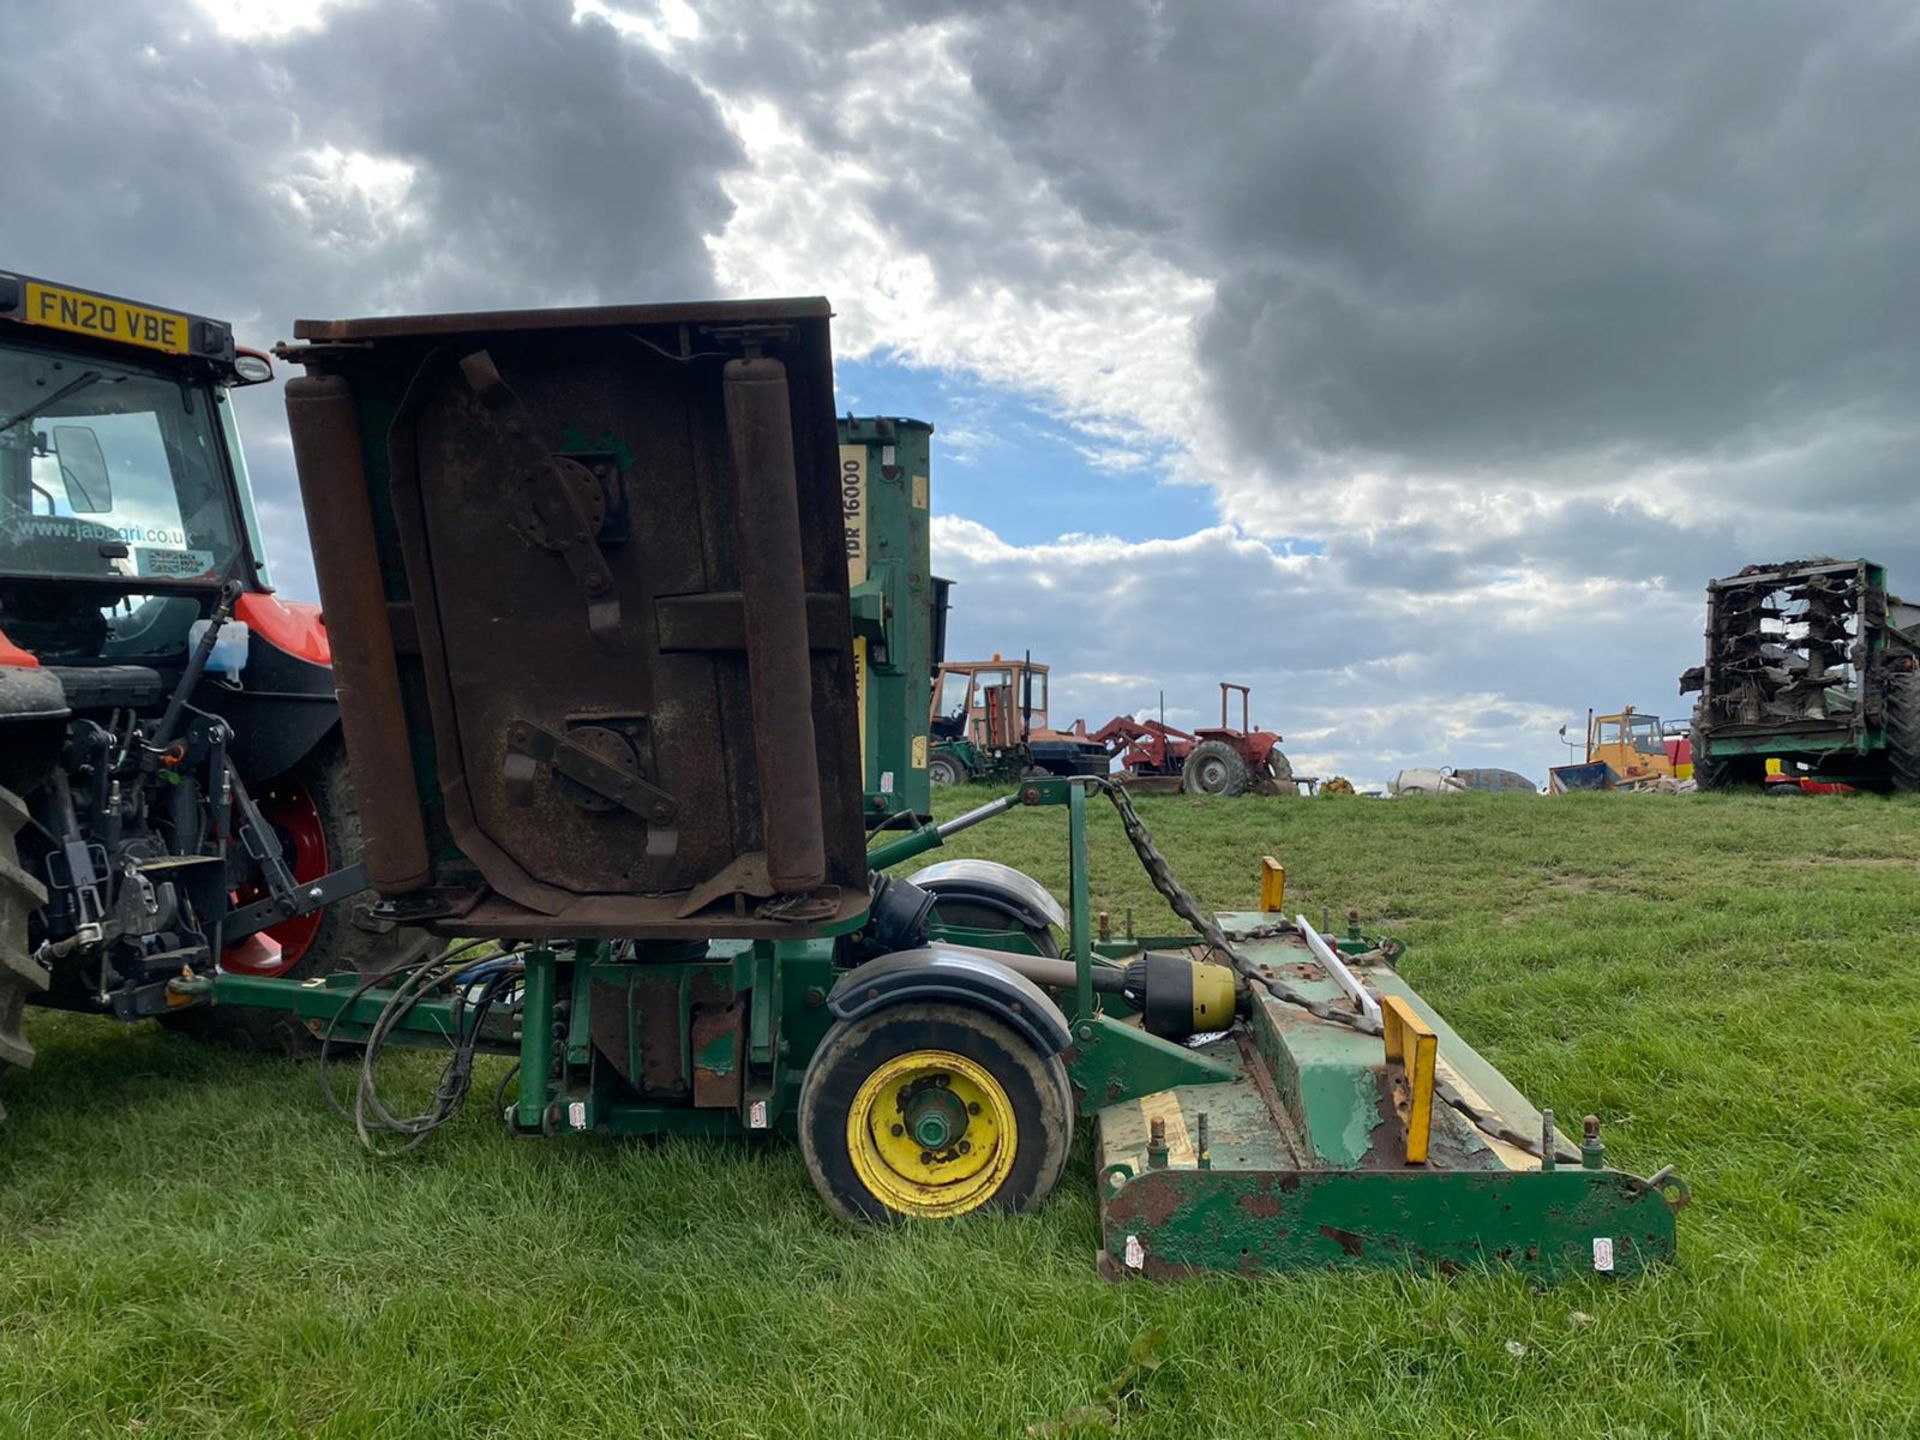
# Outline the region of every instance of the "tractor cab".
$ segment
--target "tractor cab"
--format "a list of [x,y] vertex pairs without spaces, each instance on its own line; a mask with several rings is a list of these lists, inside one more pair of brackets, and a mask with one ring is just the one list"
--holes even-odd
[[928,730],[934,749],[929,773],[936,784],[1004,774],[1016,777],[1028,768],[1059,776],[1104,774],[1109,766],[1105,749],[1085,734],[1056,731],[1048,723],[1048,666],[1024,658],[1008,662],[996,654],[991,661],[942,663],[936,676]]
[[1673,767],[1661,721],[1657,716],[1638,712],[1629,706],[1619,713],[1594,716],[1591,721],[1587,749],[1588,762],[1605,762],[1623,782],[1630,783],[1673,774]]

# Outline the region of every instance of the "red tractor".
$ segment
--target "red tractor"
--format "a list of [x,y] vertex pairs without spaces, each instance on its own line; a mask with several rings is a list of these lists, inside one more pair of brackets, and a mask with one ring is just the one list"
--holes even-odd
[[[1281,734],[1251,728],[1249,687],[1221,682],[1221,724],[1188,732],[1156,720],[1137,720],[1129,716],[1116,716],[1088,737],[1104,746],[1136,789],[1206,795],[1235,796],[1251,791],[1262,794],[1296,794],[1293,772],[1286,756],[1278,749]],[[1242,699],[1242,725],[1237,729],[1228,725],[1230,695],[1236,691]]]

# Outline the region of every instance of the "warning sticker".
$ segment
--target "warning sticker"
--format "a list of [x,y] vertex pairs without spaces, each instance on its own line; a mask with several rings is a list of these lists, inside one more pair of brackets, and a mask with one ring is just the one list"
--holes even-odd
[[1615,1269],[1614,1240],[1610,1237],[1595,1237],[1592,1242],[1593,1256],[1593,1267],[1596,1272],[1611,1272]]
[[187,579],[205,578],[214,574],[215,558],[212,551],[203,549],[179,549],[142,546],[134,548],[137,575],[149,578]]

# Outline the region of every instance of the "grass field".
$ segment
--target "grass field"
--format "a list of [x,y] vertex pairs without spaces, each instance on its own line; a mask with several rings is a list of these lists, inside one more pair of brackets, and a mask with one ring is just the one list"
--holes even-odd
[[[0,1435],[598,1436],[1020,1436],[1033,1432],[1136,1436],[1897,1436],[1920,1430],[1920,805],[1895,801],[1596,797],[1411,801],[1148,800],[1141,807],[1190,886],[1211,906],[1250,906],[1258,854],[1277,853],[1309,912],[1353,906],[1412,945],[1402,968],[1460,1031],[1542,1105],[1605,1116],[1611,1159],[1643,1173],[1673,1161],[1694,1186],[1677,1267],[1631,1286],[1582,1281],[1539,1294],[1509,1275],[1336,1277],[1110,1286],[1094,1277],[1095,1214],[1086,1142],[1053,1201],[1036,1217],[853,1234],[827,1218],[788,1144],[513,1142],[479,1104],[414,1158],[374,1161],[318,1097],[313,1068],[207,1050],[158,1030],[36,1014],[39,1066],[0,1081],[11,1119],[0,1141]],[[1064,825],[1058,811],[1021,814],[969,832],[954,853],[989,854],[1064,885]],[[1095,900],[1148,926],[1165,918],[1102,805],[1094,832]],[[1125,1373],[1136,1341],[1157,1365]]]

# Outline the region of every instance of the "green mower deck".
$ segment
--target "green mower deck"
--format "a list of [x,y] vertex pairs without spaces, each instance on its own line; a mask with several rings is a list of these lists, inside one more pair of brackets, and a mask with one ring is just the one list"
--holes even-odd
[[[1406,1158],[1415,1078],[1404,1063],[1387,1059],[1383,1037],[1325,1020],[1256,990],[1251,1014],[1198,1052],[1235,1070],[1238,1079],[1179,1087],[1099,1110],[1096,1164],[1100,1190],[1103,1274],[1167,1279],[1210,1270],[1252,1274],[1324,1266],[1460,1268],[1493,1261],[1547,1280],[1582,1273],[1630,1275],[1674,1254],[1679,1183],[1663,1175],[1656,1184],[1605,1166],[1598,1141],[1576,1148],[1555,1132],[1552,1169],[1537,1154],[1548,1121],[1384,964],[1355,964],[1353,973],[1383,1000],[1398,999],[1433,1033],[1433,1086],[1471,1108],[1476,1118],[1433,1096],[1424,1162]],[[1295,933],[1236,941],[1258,965],[1309,998],[1334,1007],[1345,998]],[[1227,914],[1218,917],[1231,938],[1273,929],[1271,915]]]

